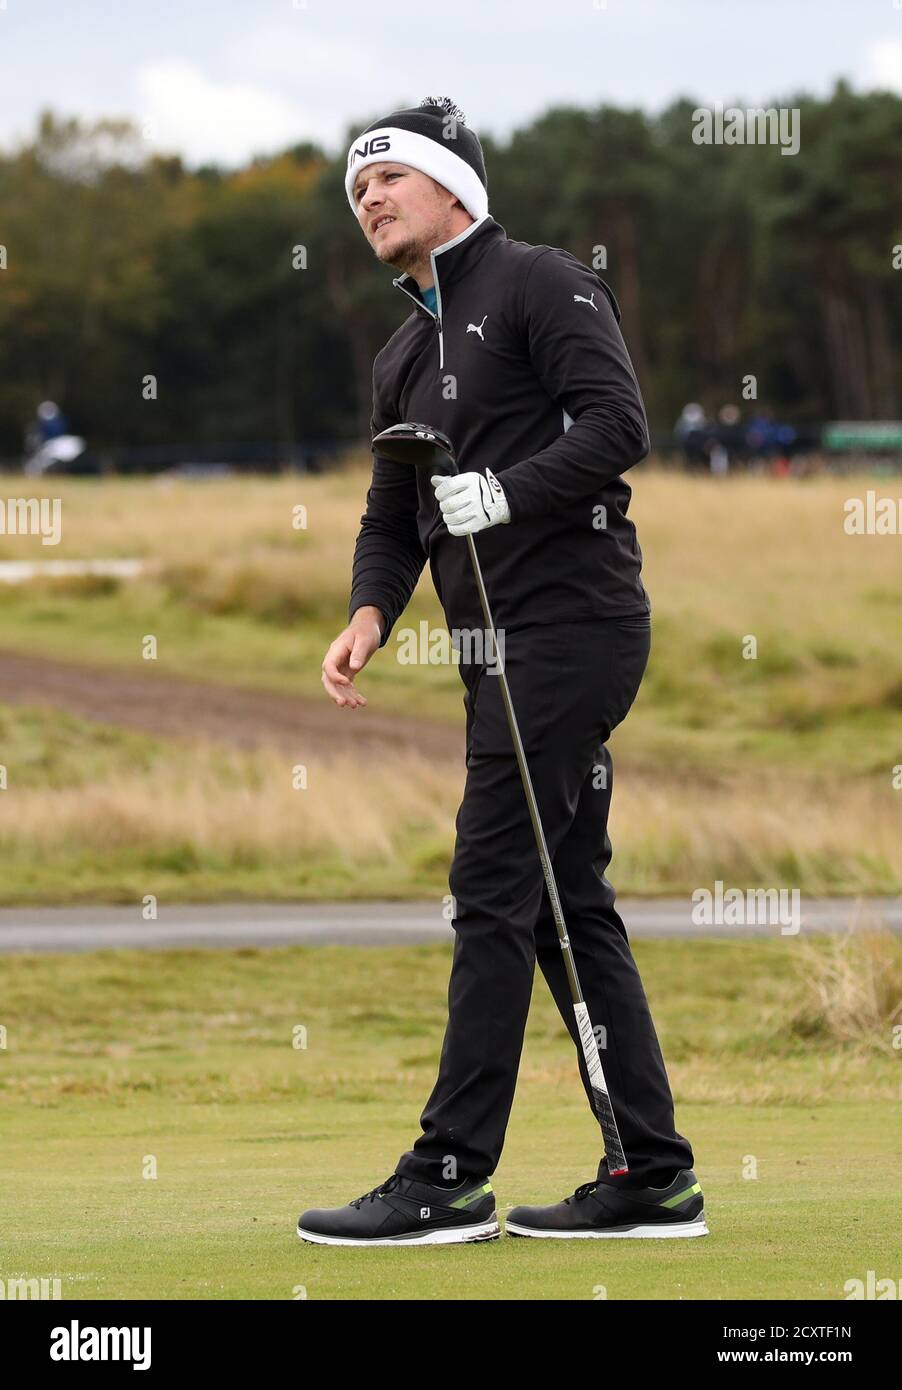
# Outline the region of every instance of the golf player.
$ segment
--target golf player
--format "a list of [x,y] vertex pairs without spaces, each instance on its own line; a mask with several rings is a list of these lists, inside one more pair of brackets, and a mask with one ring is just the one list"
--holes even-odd
[[353,560],[348,626],[329,647],[322,666],[324,690],[343,709],[367,705],[353,679],[388,640],[427,562],[461,661],[466,719],[466,779],[450,876],[455,935],[447,1024],[436,1083],[421,1116],[422,1132],[385,1181],[340,1208],[306,1210],[297,1221],[301,1238],[331,1245],[437,1244],[492,1239],[500,1234],[492,1183],[512,1106],[536,961],[571,1034],[590,1107],[592,1094],[557,934],[492,655],[464,638],[485,629],[465,536],[479,533],[479,558],[579,975],[628,1165],[626,1174],[609,1173],[603,1154],[594,1179],[551,1206],[515,1206],[507,1216],[507,1233],[535,1237],[689,1237],[708,1233],[690,1143],[675,1130],[672,1093],[645,993],[605,870],[613,853],[607,827],[613,780],[608,741],[636,698],[650,652],[650,601],[640,576],[642,557],[628,509],[632,491],[621,475],[649,452],[644,403],[620,332],[617,300],[595,272],[563,249],[512,240],[488,212],[487,180],[481,143],[449,98],[427,98],[416,108],[393,112],[361,132],[348,150],[347,199],[377,260],[401,272],[394,282],[409,313],[374,361],[372,434],[404,421],[425,422],[451,438],[460,473],[448,478],[376,456]]

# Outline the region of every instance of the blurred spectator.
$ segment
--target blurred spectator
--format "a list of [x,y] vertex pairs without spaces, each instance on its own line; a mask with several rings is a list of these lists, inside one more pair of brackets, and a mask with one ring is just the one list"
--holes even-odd
[[756,471],[767,471],[776,476],[786,476],[802,467],[795,455],[809,456],[819,443],[819,431],[811,426],[795,426],[775,420],[771,408],[762,405],[744,422],[738,405],[727,403],[721,407],[715,420],[709,419],[702,405],[694,401],[685,405],[673,429],[674,442],[681,448],[687,469],[703,470],[717,476],[724,476],[738,464]]
[[39,403],[34,421],[27,428],[25,438],[27,454],[34,454],[45,444],[51,440],[70,434],[68,422],[55,402],[47,400]]
[[711,424],[707,418],[703,407],[699,403],[691,402],[685,405],[674,427],[673,434],[676,443],[682,448],[687,466],[691,469],[699,469],[708,467],[708,452]]
[[797,432],[791,425],[781,424],[774,420],[772,412],[763,406],[748,422],[746,428],[746,439],[750,464],[771,462],[771,473],[777,470],[772,466],[780,460],[785,463],[797,439]]
[[70,433],[68,422],[55,402],[45,401],[38,406],[37,413],[37,426],[42,442],[65,435]]
[[720,409],[710,450],[710,468],[713,475],[725,475],[729,470],[731,462],[743,457],[745,446],[745,434],[741,421],[741,413],[737,405],[725,404]]

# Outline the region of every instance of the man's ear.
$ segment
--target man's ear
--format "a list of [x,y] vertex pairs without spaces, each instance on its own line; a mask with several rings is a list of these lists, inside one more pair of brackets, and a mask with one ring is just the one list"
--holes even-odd
[[[428,176],[433,184],[435,190],[440,194],[447,194],[450,190],[436,179],[430,175]],[[463,209],[463,205],[458,197],[454,197],[449,210],[453,210],[458,207]]]

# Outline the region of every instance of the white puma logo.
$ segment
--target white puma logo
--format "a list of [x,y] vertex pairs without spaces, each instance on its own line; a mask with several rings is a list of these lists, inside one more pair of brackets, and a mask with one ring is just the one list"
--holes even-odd
[[597,307],[594,303],[594,291],[589,299],[577,294],[574,295],[574,302],[584,302],[590,304],[597,313],[598,311]]
[[476,325],[472,323],[468,324],[467,333],[472,331],[477,333],[479,336],[481,341],[484,341],[483,333],[482,330],[487,319],[487,315],[485,315],[480,325]]

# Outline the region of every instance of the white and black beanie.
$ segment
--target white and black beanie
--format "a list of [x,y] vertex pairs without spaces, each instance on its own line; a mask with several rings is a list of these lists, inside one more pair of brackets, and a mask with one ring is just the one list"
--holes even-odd
[[477,220],[488,212],[487,179],[482,148],[477,135],[466,126],[464,114],[449,97],[427,97],[417,107],[396,112],[368,126],[352,143],[349,151],[345,184],[350,205],[356,216],[357,208],[353,194],[355,180],[361,169],[375,162],[397,162],[414,168],[430,176],[456,196],[467,211]]

